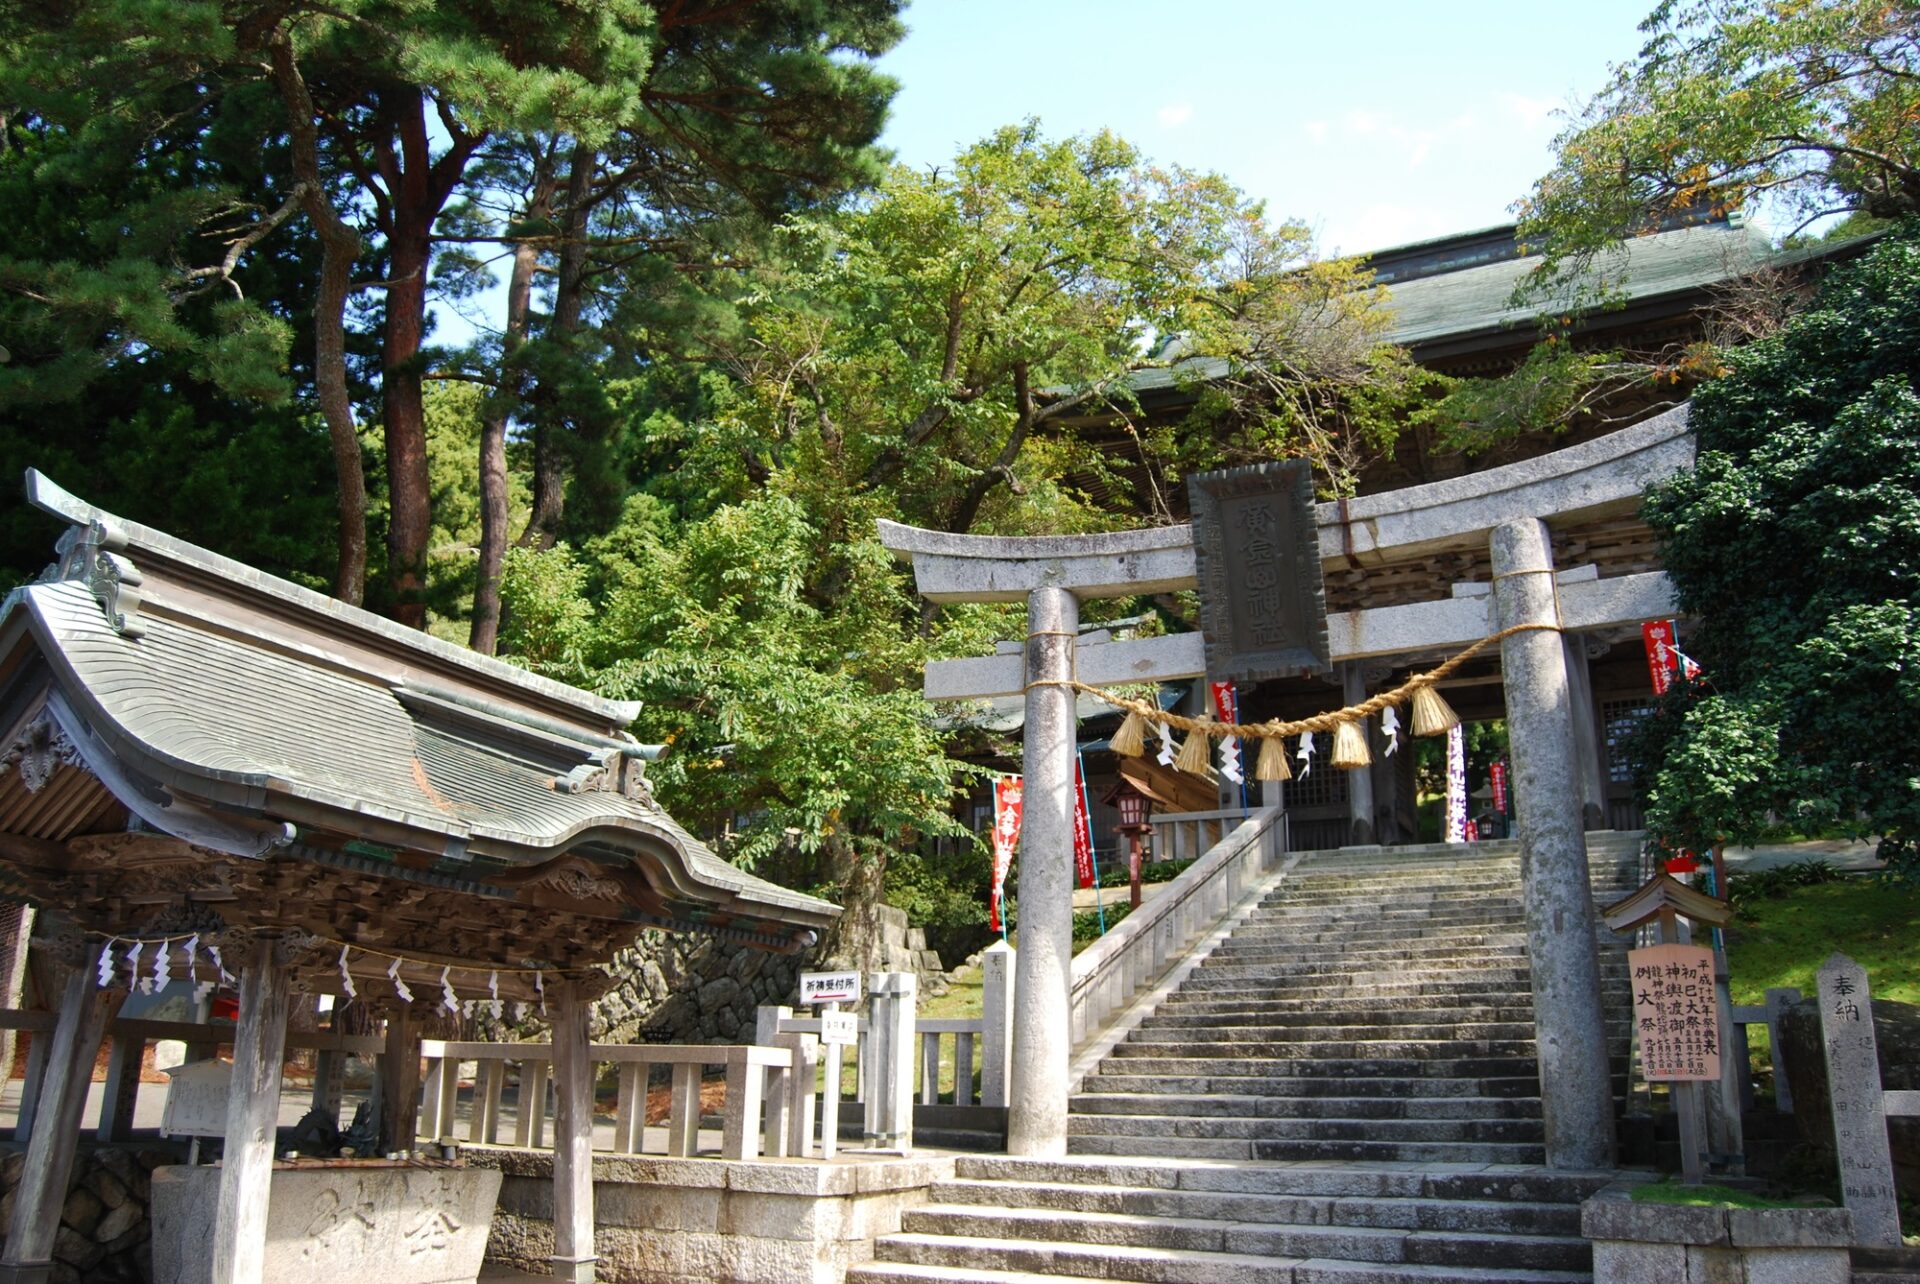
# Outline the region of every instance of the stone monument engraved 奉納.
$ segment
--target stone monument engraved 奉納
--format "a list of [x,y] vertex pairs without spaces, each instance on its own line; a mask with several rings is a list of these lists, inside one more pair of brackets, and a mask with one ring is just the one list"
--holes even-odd
[[1207,671],[1214,680],[1247,683],[1331,670],[1320,548],[1309,465],[1300,459],[1194,475],[1188,481]]

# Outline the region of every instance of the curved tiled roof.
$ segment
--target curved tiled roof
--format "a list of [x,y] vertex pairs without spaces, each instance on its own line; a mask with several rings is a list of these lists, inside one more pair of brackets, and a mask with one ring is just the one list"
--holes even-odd
[[[29,495],[74,525],[85,556],[69,551],[55,577],[15,591],[0,614],[0,646],[10,652],[30,637],[52,671],[59,696],[130,781],[150,782],[162,792],[157,824],[175,803],[419,853],[472,872],[536,866],[579,847],[638,868],[670,907],[742,930],[786,937],[830,922],[837,908],[756,878],[718,858],[655,805],[639,774],[650,751],[620,730],[637,710],[461,650],[87,506],[30,474]],[[94,572],[110,556],[136,592],[116,600]]]

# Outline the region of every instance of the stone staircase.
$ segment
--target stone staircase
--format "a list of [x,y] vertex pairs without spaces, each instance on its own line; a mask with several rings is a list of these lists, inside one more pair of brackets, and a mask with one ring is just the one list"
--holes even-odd
[[[924,1281],[1163,1281],[1169,1284],[1567,1284],[1589,1279],[1590,1249],[1578,1233],[1579,1203],[1616,1174],[1545,1170],[1517,846],[1507,843],[1311,853],[1260,899],[1178,988],[1110,1050],[1074,1095],[1066,1159],[961,1158],[955,1180],[940,1184],[848,1279],[866,1284]],[[1589,835],[1596,899],[1607,901],[1636,885],[1638,835]],[[1601,960],[1621,1018],[1612,1030],[1617,1085],[1624,1091],[1627,1047],[1624,958],[1607,938]]]

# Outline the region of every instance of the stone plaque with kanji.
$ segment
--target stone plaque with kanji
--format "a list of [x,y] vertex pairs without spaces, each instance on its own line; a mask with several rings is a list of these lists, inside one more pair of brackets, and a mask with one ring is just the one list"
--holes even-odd
[[1628,957],[1633,993],[1633,1008],[1646,1081],[1717,1081],[1721,1072],[1718,1019],[1713,952],[1706,947],[1669,944],[1629,951]]
[[1188,480],[1208,675],[1216,681],[1250,682],[1331,671],[1325,601],[1310,468],[1306,461],[1291,460],[1194,475]]

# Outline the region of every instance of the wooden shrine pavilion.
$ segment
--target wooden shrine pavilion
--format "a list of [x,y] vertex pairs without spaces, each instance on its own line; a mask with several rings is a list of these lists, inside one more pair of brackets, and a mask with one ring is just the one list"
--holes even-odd
[[104,1023],[136,980],[237,978],[240,1008],[212,1259],[217,1283],[259,1280],[289,993],[350,993],[388,1013],[382,1084],[388,1136],[399,1136],[417,1095],[418,1027],[408,1014],[476,998],[540,1002],[554,1025],[556,1269],[562,1278],[592,1278],[588,1005],[606,976],[599,968],[647,927],[712,933],[751,947],[793,953],[810,947],[838,909],[732,868],[674,822],[650,795],[644,764],[659,753],[623,731],[639,711],[438,640],[92,507],[29,471],[28,502],[69,526],[43,579],[9,595],[0,619],[0,894],[40,907],[39,948],[69,964],[23,1178],[0,1255],[0,1281],[44,1280]]

